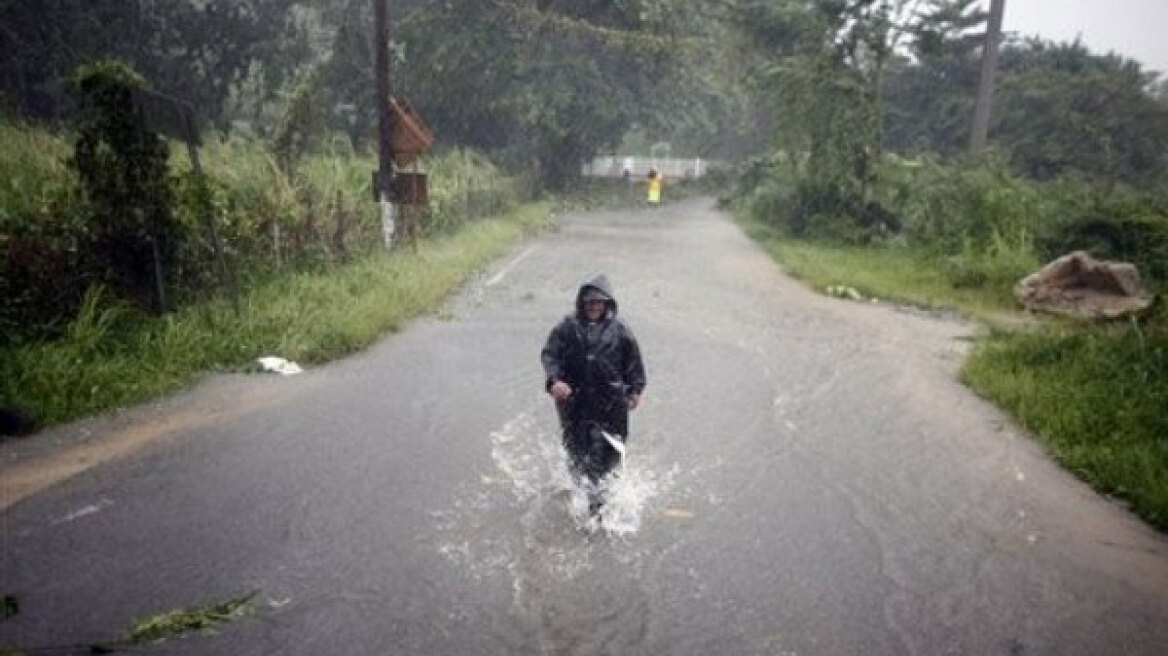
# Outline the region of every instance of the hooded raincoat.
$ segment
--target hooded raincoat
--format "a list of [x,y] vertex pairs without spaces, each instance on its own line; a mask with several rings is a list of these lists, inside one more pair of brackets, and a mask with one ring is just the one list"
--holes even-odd
[[[561,380],[571,386],[572,394],[566,401],[557,401],[556,405],[563,430],[563,439],[575,470],[595,482],[617,464],[619,456],[599,431],[603,430],[623,442],[628,436],[628,397],[641,394],[646,384],[646,377],[638,343],[630,328],[617,318],[618,304],[606,277],[602,273],[581,284],[576,297],[576,312],[565,317],[553,328],[541,353],[542,364],[546,373],[545,390]],[[584,297],[599,291],[606,299],[607,311],[597,322],[589,322],[584,311]]]

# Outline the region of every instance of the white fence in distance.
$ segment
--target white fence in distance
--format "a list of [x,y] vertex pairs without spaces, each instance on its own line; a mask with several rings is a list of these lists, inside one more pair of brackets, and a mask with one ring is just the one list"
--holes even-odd
[[697,179],[706,174],[710,161],[699,158],[610,157],[596,157],[590,162],[583,163],[581,171],[582,175],[589,177],[614,178],[624,178],[627,170],[629,178],[638,179],[646,179],[650,168],[658,171],[667,181],[671,179]]

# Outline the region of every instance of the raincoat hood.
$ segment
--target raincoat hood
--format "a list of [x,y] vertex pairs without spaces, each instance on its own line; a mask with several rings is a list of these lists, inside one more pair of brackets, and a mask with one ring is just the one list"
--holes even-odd
[[606,298],[608,310],[607,315],[608,318],[615,318],[618,309],[618,305],[610,283],[605,274],[601,273],[591,277],[581,284],[576,297],[576,307],[577,313],[582,317],[584,313],[584,299],[587,293],[591,291],[599,292]]

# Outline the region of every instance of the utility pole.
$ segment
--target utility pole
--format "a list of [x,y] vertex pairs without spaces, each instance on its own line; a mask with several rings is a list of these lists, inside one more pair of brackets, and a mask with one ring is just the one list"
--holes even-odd
[[985,44],[983,51],[980,79],[969,145],[970,155],[977,155],[987,144],[990,116],[994,92],[1005,0],[991,0]]
[[392,92],[390,73],[390,55],[389,51],[390,33],[387,4],[388,0],[374,0],[375,28],[374,43],[376,63],[377,87],[377,98],[379,113],[379,168],[374,175],[374,192],[381,208],[382,227],[384,242],[387,249],[391,247],[395,228],[396,209],[393,203],[392,184],[394,174],[393,169],[392,135],[393,125],[389,102]]

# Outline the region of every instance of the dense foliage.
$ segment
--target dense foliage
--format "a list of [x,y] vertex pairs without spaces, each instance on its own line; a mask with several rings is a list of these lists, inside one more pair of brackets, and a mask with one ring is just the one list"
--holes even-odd
[[1168,229],[1168,104],[1155,95],[1155,75],[1116,55],[1095,55],[1080,43],[1052,44],[1033,39],[1008,43],[1003,53],[991,135],[993,153],[965,162],[983,35],[974,32],[986,21],[975,0],[928,0],[913,4],[884,0],[735,2],[743,29],[771,58],[754,73],[784,119],[775,134],[779,149],[774,156],[753,161],[743,169],[741,195],[755,216],[781,226],[789,235],[833,239],[851,243],[894,240],[930,250],[970,267],[980,261],[997,274],[971,273],[965,280],[1004,285],[1027,265],[1078,248],[1135,262],[1156,282],[1163,282],[1168,263],[1164,242]]
[[55,0],[51,2],[5,1],[0,4],[0,99],[26,118],[65,120],[76,106],[65,82],[78,65],[91,60],[115,58],[129,63],[156,90],[185,99],[205,117],[221,124],[227,119],[232,96],[238,94],[242,84],[262,88],[261,97],[271,100],[289,75],[310,55],[307,15],[296,0],[157,0],[150,2],[93,2],[89,0]]
[[[168,165],[169,147],[162,137],[145,129],[143,118],[135,108],[130,94],[144,82],[125,66],[114,62],[101,62],[81,67],[75,81],[84,99],[78,121],[74,154],[69,163],[77,172],[86,194],[89,228],[78,235],[79,249],[84,256],[84,266],[69,275],[83,284],[106,284],[122,297],[131,299],[141,306],[165,310],[165,279],[184,232],[174,218]],[[28,280],[29,287],[36,288],[36,280]]]
[[[216,139],[204,145],[202,158],[211,197],[202,199],[184,150],[165,148],[172,173],[166,180],[166,191],[173,203],[172,229],[183,238],[173,240],[167,256],[167,293],[173,305],[189,302],[220,289],[210,237],[206,228],[203,202],[209,202],[231,264],[244,279],[263,280],[273,273],[312,269],[347,260],[380,246],[382,237],[376,206],[370,200],[370,172],[377,165],[372,156],[348,151],[343,142],[331,150],[308,154],[287,170],[259,144],[241,139]],[[5,257],[0,258],[0,334],[4,343],[62,335],[95,283],[117,290],[106,277],[117,270],[98,267],[101,251],[91,246],[103,231],[98,204],[87,194],[78,171],[65,165],[73,148],[67,139],[36,128],[0,120],[0,139],[9,146],[0,152],[0,243]],[[429,161],[431,205],[421,224],[427,236],[447,232],[472,219],[508,210],[524,191],[481,155],[454,149]],[[138,224],[120,227],[137,236]]]

